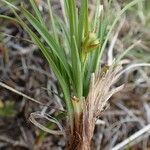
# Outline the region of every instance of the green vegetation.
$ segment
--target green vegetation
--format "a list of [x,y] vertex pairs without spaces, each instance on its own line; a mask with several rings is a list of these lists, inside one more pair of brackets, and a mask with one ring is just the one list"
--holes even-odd
[[0,116],[8,117],[13,116],[15,116],[16,112],[14,106],[14,102],[9,102],[9,101],[5,103],[4,104],[1,100],[0,103]]

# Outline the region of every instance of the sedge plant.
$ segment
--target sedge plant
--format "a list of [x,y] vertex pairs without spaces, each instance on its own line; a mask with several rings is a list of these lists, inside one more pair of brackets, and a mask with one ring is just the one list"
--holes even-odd
[[[32,41],[36,44],[43,54],[49,65],[56,77],[60,86],[63,96],[61,97],[63,106],[66,111],[65,117],[66,119],[66,126],[64,129],[59,122],[60,116],[53,117],[47,114],[40,114],[35,113],[31,114],[30,120],[40,128],[50,133],[59,135],[63,134],[67,140],[67,149],[74,150],[72,149],[86,150],[90,149],[90,145],[94,130],[96,120],[106,106],[108,100],[111,96],[122,88],[122,86],[114,89],[110,89],[119,77],[120,66],[115,65],[101,67],[102,59],[103,54],[109,39],[110,34],[125,11],[140,1],[138,0],[134,0],[124,7],[121,11],[117,12],[116,16],[112,20],[111,11],[111,1],[108,2],[108,8],[103,7],[103,2],[96,0],[96,7],[93,17],[89,18],[88,0],[81,0],[79,9],[76,6],[77,0],[60,0],[60,3],[62,10],[63,17],[58,16],[52,9],[51,0],[46,0],[50,20],[50,24],[46,23],[35,1],[33,0],[28,0],[33,10],[31,13],[22,1],[20,7],[14,5],[6,0],[0,0],[4,3],[8,5],[16,17],[14,18],[8,16],[0,15],[1,18],[10,19],[21,25],[28,33]],[[36,121],[36,118],[44,118],[57,125],[60,130],[52,130],[42,125]],[[23,14],[21,18],[19,14]]]

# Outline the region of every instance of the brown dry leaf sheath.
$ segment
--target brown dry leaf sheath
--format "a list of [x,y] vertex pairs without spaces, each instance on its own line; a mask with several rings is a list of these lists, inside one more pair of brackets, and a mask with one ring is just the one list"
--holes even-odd
[[119,77],[119,73],[121,69],[121,66],[114,67],[112,64],[106,71],[106,68],[101,71],[101,73],[96,74],[98,75],[92,74],[91,80],[88,97],[84,100],[82,105],[83,107],[83,112],[80,117],[80,120],[78,115],[77,121],[78,119],[78,128],[77,126],[77,122],[75,125],[74,133],[70,138],[69,145],[67,149],[72,150],[90,150],[90,146],[91,140],[93,136],[95,125],[96,120],[97,118],[101,113],[106,105],[109,98],[114,94],[119,91],[124,87],[122,86],[112,88],[112,85],[117,81]]

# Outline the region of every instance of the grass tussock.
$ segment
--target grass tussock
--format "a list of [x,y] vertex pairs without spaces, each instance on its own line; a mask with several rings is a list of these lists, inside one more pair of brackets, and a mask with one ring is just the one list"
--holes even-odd
[[[89,150],[97,118],[101,115],[107,105],[108,99],[117,92],[124,88],[122,87],[124,86],[114,87],[114,85],[120,77],[125,71],[121,71],[120,60],[136,45],[134,44],[123,52],[123,53],[116,58],[117,61],[109,66],[102,67],[102,57],[106,49],[109,42],[109,39],[112,32],[125,12],[141,0],[134,0],[127,4],[121,9],[117,11],[116,16],[113,15],[114,9],[111,0],[107,3],[103,1],[102,2],[96,1],[95,11],[91,17],[89,14],[89,4],[88,0],[81,1],[79,10],[77,7],[75,0],[70,1],[70,0],[61,1],[60,5],[62,9],[62,18],[53,12],[51,2],[47,0],[47,8],[51,26],[47,25],[46,21],[42,16],[41,12],[34,0],[29,0],[32,11],[29,10],[25,3],[21,3],[19,7],[16,6],[6,0],[1,1],[8,6],[16,18],[4,15],[0,15],[1,18],[10,19],[26,30],[30,38],[37,47],[41,51],[55,75],[59,84],[60,90],[58,94],[62,101],[62,106],[64,111],[54,117],[44,112],[37,112],[30,115],[30,121],[41,129],[49,133],[57,135],[64,135],[67,139],[67,148],[70,149]],[[57,126],[58,130],[54,130],[47,127],[38,122],[38,119],[43,119]],[[4,87],[36,102],[35,100],[3,84],[0,84]],[[65,118],[66,125],[64,128],[60,122]]]

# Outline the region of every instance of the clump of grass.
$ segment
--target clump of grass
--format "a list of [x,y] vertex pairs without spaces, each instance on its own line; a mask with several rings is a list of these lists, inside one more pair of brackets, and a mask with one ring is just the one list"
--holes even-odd
[[[76,0],[68,0],[60,1],[62,8],[63,18],[61,18],[53,12],[50,0],[47,0],[47,3],[51,24],[47,24],[44,19],[34,0],[29,0],[33,10],[34,14],[28,11],[28,10],[22,2],[21,7],[17,7],[5,0],[1,1],[7,4],[15,15],[17,19],[6,16],[0,15],[0,17],[13,20],[22,26],[28,33],[32,40],[39,48],[45,57],[54,73],[60,85],[63,95],[61,98],[67,113],[66,118],[67,126],[65,130],[62,127],[58,120],[47,114],[43,114],[35,113],[31,115],[31,121],[40,128],[52,134],[63,134],[65,137],[70,136],[67,138],[68,144],[68,149],[83,149],[85,150],[90,149],[90,144],[93,134],[96,119],[103,110],[106,105],[107,101],[115,92],[119,91],[123,87],[119,87],[111,90],[111,86],[115,83],[118,78],[118,73],[120,70],[116,64],[109,67],[100,68],[102,60],[102,56],[111,33],[123,13],[138,2],[140,0],[134,0],[123,8],[121,11],[116,14],[116,18],[110,21],[111,15],[111,1],[109,1],[106,12],[103,7],[103,3],[98,1],[96,3],[96,10],[92,19],[89,19],[88,0],[82,0],[79,11],[76,6]],[[57,125],[60,131],[56,131],[45,127],[37,122],[36,119],[42,117]],[[19,14],[20,12],[24,17],[22,19]],[[50,25],[52,29],[48,29]]]

